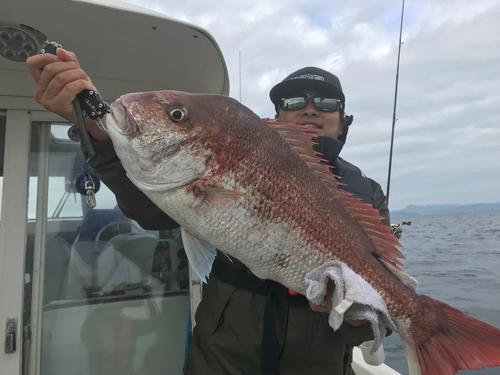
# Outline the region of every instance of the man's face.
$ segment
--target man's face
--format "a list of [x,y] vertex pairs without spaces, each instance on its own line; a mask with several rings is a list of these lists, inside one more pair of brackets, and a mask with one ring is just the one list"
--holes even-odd
[[[279,120],[283,122],[313,127],[319,129],[320,136],[330,137],[336,139],[341,135],[345,122],[344,118],[340,119],[340,111],[332,112],[324,112],[317,109],[314,106],[311,99],[309,99],[307,105],[302,109],[294,111],[286,111],[280,108],[279,113]],[[300,93],[313,95],[317,93],[316,91],[305,90]]]

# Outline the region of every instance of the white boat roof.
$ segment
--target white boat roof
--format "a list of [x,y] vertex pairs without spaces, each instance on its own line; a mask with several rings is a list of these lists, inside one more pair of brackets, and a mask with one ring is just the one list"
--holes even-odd
[[[229,94],[229,82],[226,64],[219,48],[213,37],[204,29],[131,4],[116,0],[93,1],[87,0],[0,0],[0,25],[26,25],[43,33],[48,40],[58,42],[66,49],[76,53],[82,67],[88,74],[106,101],[112,101],[124,93],[168,89],[199,93]],[[0,56],[0,99],[11,98],[22,99],[22,108],[33,106],[40,109],[33,99],[35,84],[29,73],[25,63],[14,62]]]

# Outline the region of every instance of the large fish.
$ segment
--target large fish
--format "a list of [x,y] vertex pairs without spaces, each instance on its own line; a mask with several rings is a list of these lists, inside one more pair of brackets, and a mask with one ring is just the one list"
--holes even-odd
[[172,91],[126,94],[112,104],[113,114],[107,118],[108,131],[118,155],[131,181],[165,212],[182,226],[182,233],[190,263],[203,280],[208,276],[217,248],[243,262],[258,277],[277,281],[290,289],[305,295],[307,286],[304,276],[331,260],[343,264],[366,281],[384,301],[395,329],[401,336],[408,360],[411,375],[454,375],[458,370],[500,366],[500,330],[470,317],[443,303],[426,296],[417,294],[411,278],[399,269],[401,254],[395,246],[398,242],[381,223],[377,211],[341,190],[337,181],[312,150],[308,129],[295,125],[266,122],[233,99],[216,95],[197,95]]

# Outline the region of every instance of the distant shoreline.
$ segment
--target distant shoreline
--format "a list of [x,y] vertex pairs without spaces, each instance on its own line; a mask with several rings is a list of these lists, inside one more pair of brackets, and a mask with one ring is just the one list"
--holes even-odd
[[427,205],[423,206],[415,205],[410,205],[401,210],[396,210],[391,212],[391,217],[425,216],[428,215],[451,214],[458,213],[483,212],[488,211],[496,211],[500,210],[500,202],[496,203],[491,203],[487,204],[483,203],[462,205]]

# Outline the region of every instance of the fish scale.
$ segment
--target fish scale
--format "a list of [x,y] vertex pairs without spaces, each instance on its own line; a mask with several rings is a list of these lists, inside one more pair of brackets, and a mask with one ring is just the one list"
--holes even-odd
[[[302,294],[306,294],[305,275],[330,261],[339,261],[368,283],[382,298],[392,319],[405,347],[411,375],[454,375],[458,369],[479,369],[483,366],[500,366],[500,330],[466,315],[441,302],[417,293],[413,279],[398,267],[403,256],[395,246],[398,242],[382,224],[377,211],[339,188],[339,183],[312,150],[307,128],[271,121],[264,122],[247,108],[230,98],[214,95],[199,95],[170,91],[124,95],[112,105],[114,113],[107,118],[108,130],[116,151],[131,181],[182,227],[183,238],[190,263],[203,280],[208,276],[217,248],[241,261],[259,278],[274,280]],[[182,121],[170,115],[173,108],[183,111]]]
[[[238,172],[233,180],[241,181],[240,185],[231,188],[243,190],[249,192],[248,197],[242,204],[250,216],[256,216],[266,229],[273,222],[277,227],[282,223],[289,223],[276,231],[284,234],[305,232],[310,232],[314,236],[327,240],[333,236],[322,236],[327,233],[319,233],[316,229],[325,227],[316,224],[313,217],[305,222],[302,227],[291,218],[302,218],[307,219],[311,217],[307,204],[300,204],[305,200],[314,198],[315,191],[306,191],[306,194],[300,194],[301,189],[294,186],[288,186],[286,195],[282,195],[283,190],[280,185],[284,182],[283,176],[291,175],[296,178],[296,182],[301,182],[300,174],[292,166],[302,162],[293,151],[288,155],[266,152],[266,150],[279,150],[284,140],[272,131],[264,126],[263,131],[267,131],[270,136],[258,138],[270,139],[270,145],[263,143],[258,143],[254,151],[243,165],[238,166]],[[293,253],[297,256],[290,263],[303,264],[303,258],[310,257],[310,249],[311,241],[307,241],[302,238],[287,239],[283,234],[282,243],[301,243]],[[295,290],[305,292],[305,286],[303,278],[299,278],[299,283],[280,277],[279,281],[291,286]],[[261,274],[263,278],[271,278],[272,273],[263,272],[259,264],[253,264],[251,259],[245,259],[244,263],[250,268]],[[326,257],[317,256],[310,269],[317,267],[326,261]],[[275,249],[278,256],[283,250],[279,247],[268,245],[265,249]],[[218,247],[224,249],[236,248],[231,242]],[[248,249],[242,249],[242,254],[233,254],[241,261]],[[238,144],[233,147],[228,145],[227,150],[241,149]],[[217,185],[219,181],[208,176],[209,181]],[[272,168],[271,160],[277,160],[277,168]],[[214,175],[227,173],[229,168],[223,172],[217,171]],[[318,181],[319,188],[327,189]],[[317,179],[316,174],[311,174],[310,178]],[[324,213],[329,214],[333,211],[326,209]],[[252,234],[246,227],[243,231]],[[316,220],[320,219],[320,215],[315,215]],[[262,228],[254,228],[258,233]],[[228,153],[227,158],[231,159],[232,155]],[[255,194],[250,190],[254,186]],[[258,246],[264,245],[261,240]],[[219,217],[214,211],[213,216]],[[273,264],[272,270],[277,265]],[[270,183],[274,180],[278,183]],[[306,172],[310,172],[307,168]]]

